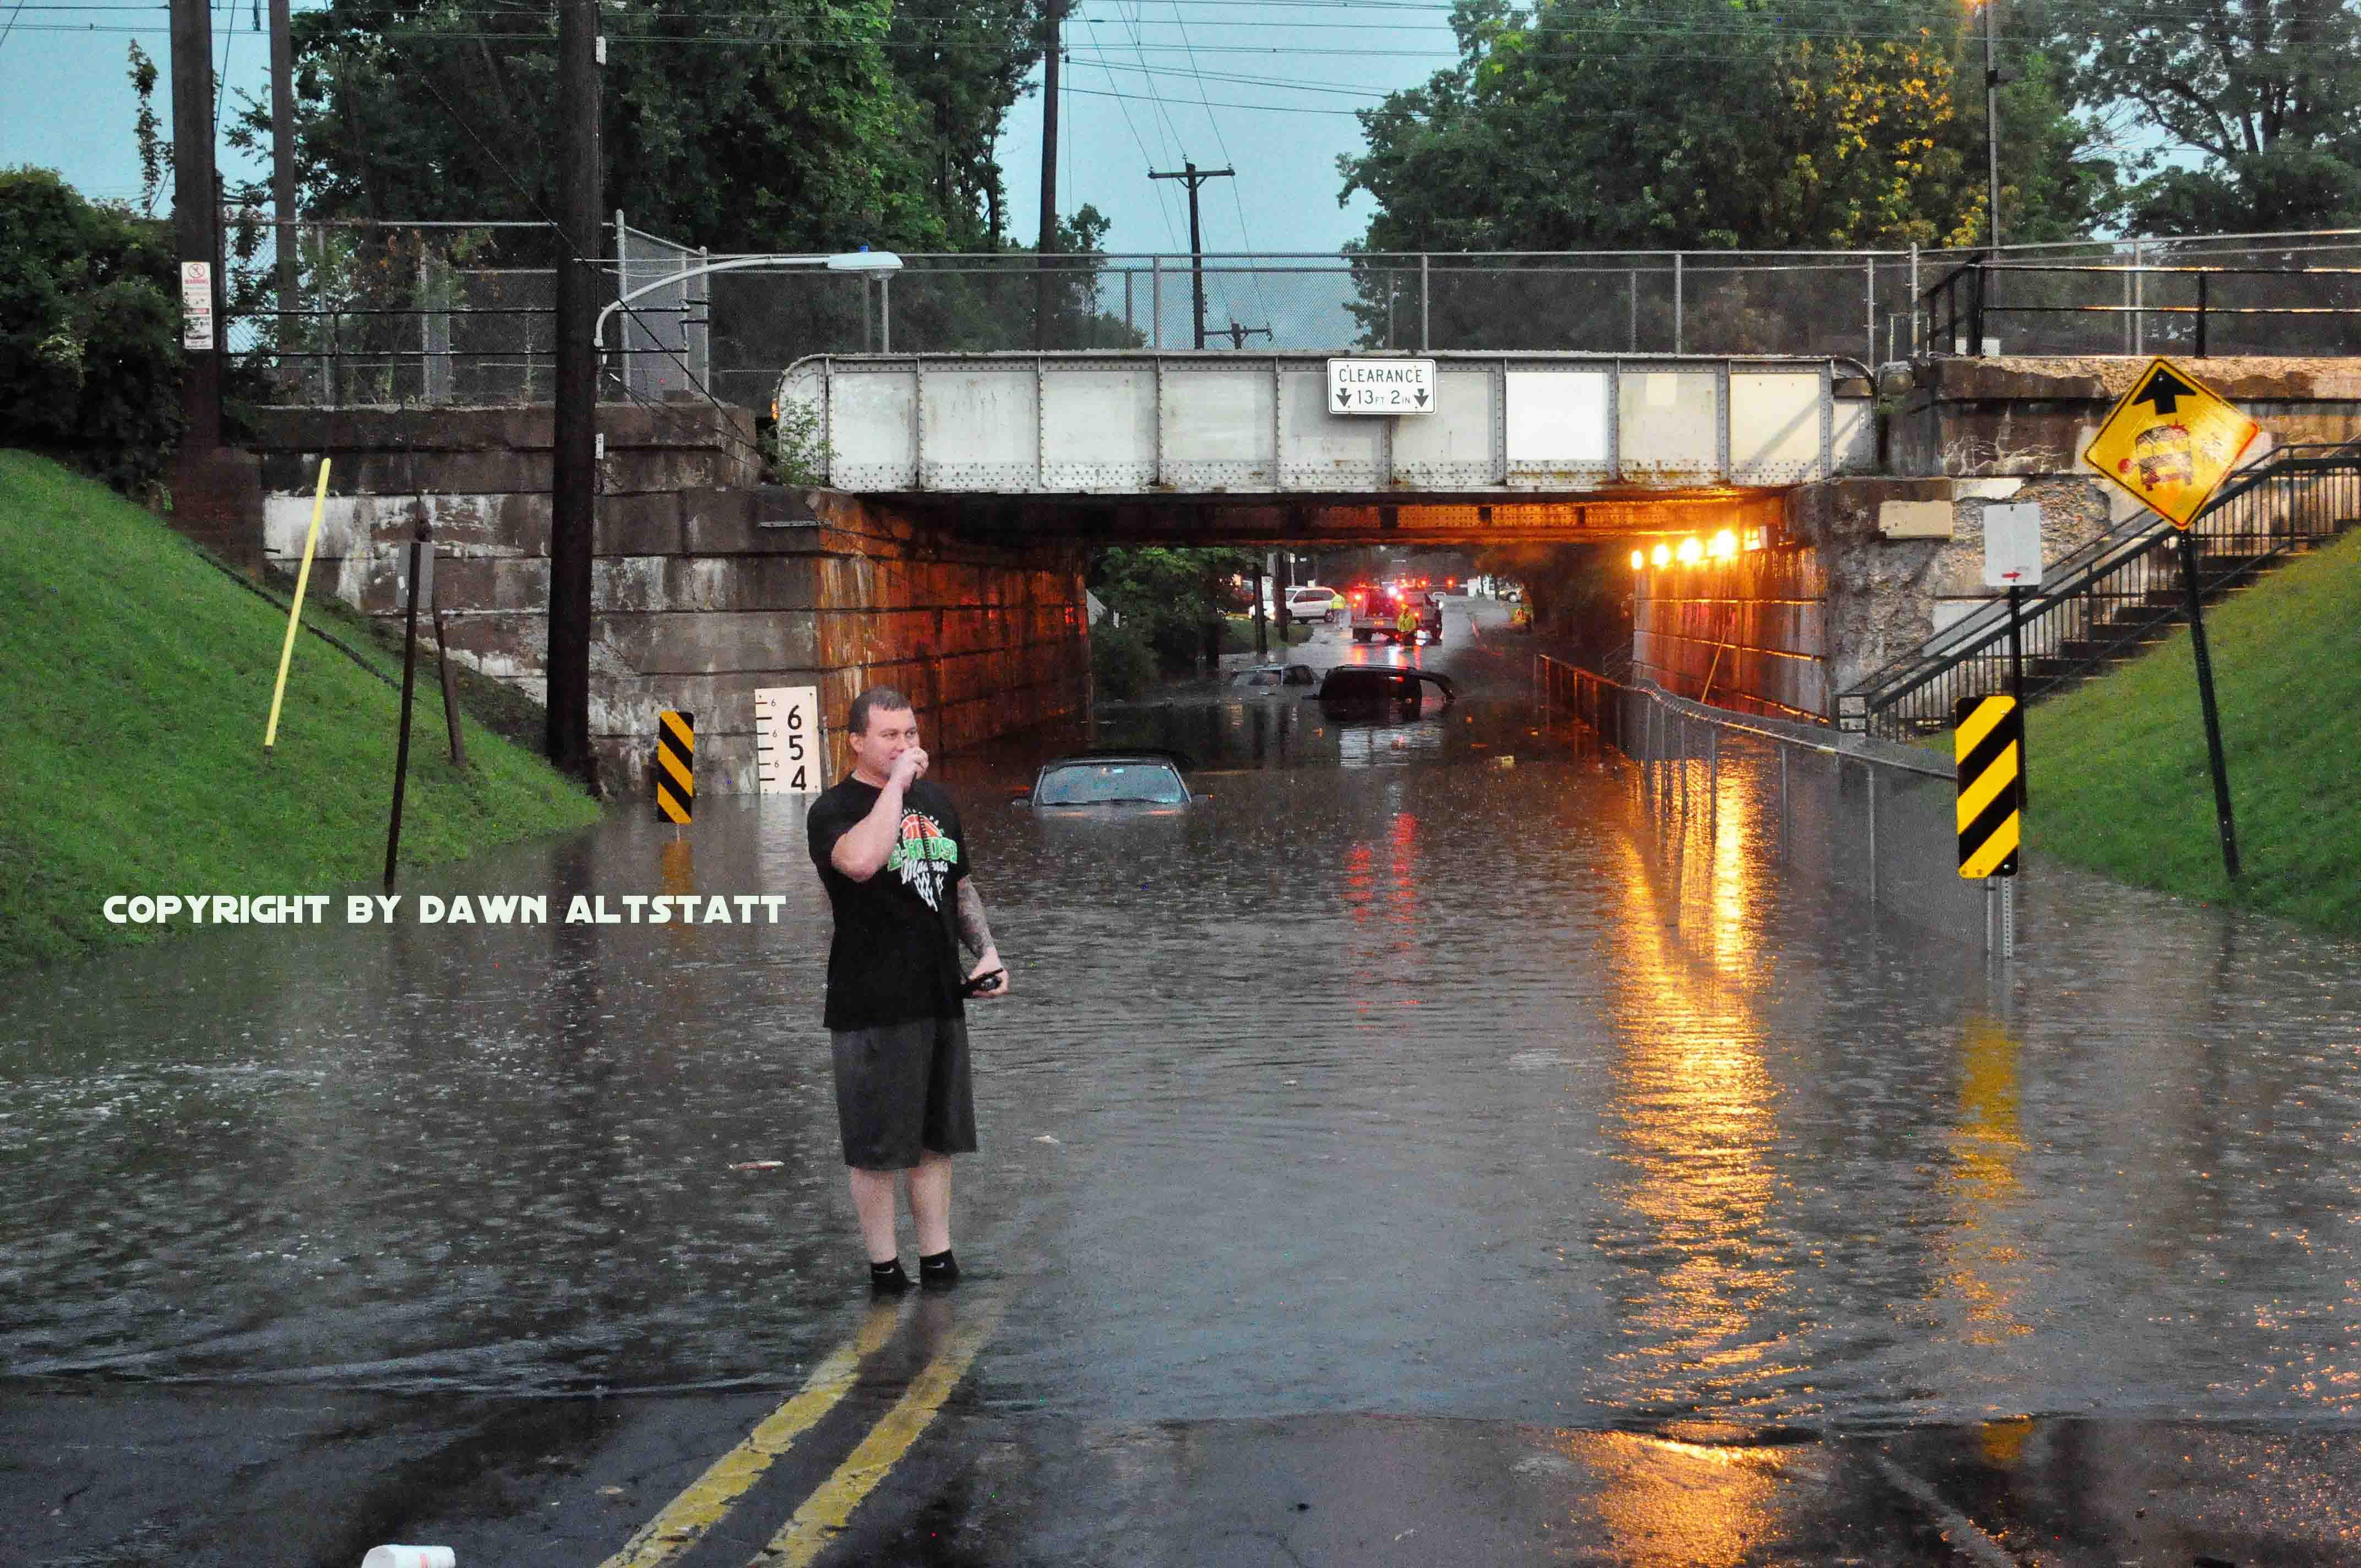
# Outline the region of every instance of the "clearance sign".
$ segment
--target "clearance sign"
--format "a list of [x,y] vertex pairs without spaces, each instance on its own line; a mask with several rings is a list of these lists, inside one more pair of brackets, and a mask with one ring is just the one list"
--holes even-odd
[[2082,458],[2102,475],[2184,531],[2259,433],[2259,427],[2235,407],[2198,383],[2191,374],[2160,356],[2147,366],[2111,411]]

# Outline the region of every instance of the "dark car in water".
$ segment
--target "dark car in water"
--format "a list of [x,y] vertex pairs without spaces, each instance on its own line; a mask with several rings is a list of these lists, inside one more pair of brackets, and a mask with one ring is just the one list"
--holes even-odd
[[1428,685],[1436,687],[1445,706],[1455,700],[1455,687],[1448,678],[1432,672],[1381,665],[1343,665],[1329,670],[1315,697],[1324,711],[1337,718],[1367,717],[1370,718],[1415,717],[1422,711]]
[[1016,797],[1015,804],[1039,808],[1119,806],[1169,809],[1191,806],[1208,797],[1190,791],[1183,774],[1192,765],[1182,752],[1154,749],[1095,751],[1054,758],[1041,766],[1029,791]]
[[1232,690],[1258,695],[1278,695],[1286,689],[1318,685],[1322,678],[1320,672],[1311,665],[1299,663],[1285,664],[1267,663],[1244,668],[1232,676]]

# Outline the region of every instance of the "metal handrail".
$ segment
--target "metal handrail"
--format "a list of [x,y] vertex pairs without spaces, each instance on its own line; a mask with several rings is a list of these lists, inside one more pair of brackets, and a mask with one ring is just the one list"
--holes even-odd
[[[2175,539],[2175,531],[2152,515],[2135,518],[2094,540],[2059,565],[2066,568],[2024,599],[2013,622],[2021,638],[2037,650],[2027,692],[2035,695],[2080,678],[2182,613],[2168,582],[2127,591],[2121,579]],[[2332,518],[2324,528],[2301,525],[2292,504],[2317,491],[2289,498],[2277,517],[2232,519],[2231,508],[2279,480],[2344,475],[2361,479],[2361,442],[2285,446],[2232,478],[2192,520],[2191,532],[2200,542],[2221,546],[2253,543],[2257,547],[2212,576],[2209,595],[2250,578],[2282,556],[2336,532],[2354,517]],[[1973,660],[1993,664],[2009,640],[2013,620],[2004,600],[1973,617],[1974,625],[1947,629],[1940,650],[1925,647],[1839,695],[1836,707],[1839,729],[1872,733],[1929,732],[1949,727],[1949,703],[1938,701],[1929,713],[1909,700],[1938,685],[1952,696],[1983,695],[1999,682],[1949,679]],[[2115,615],[2110,621],[2088,612],[2103,597]],[[2070,641],[2089,645],[2081,655],[2062,652]],[[2353,511],[2361,512],[2361,485],[2355,486]],[[2040,652],[2046,641],[2059,652]]]
[[[1982,356],[1988,318],[1994,316],[2071,315],[2146,318],[2187,316],[2194,318],[2194,354],[2208,357],[2209,324],[2214,317],[2361,317],[2361,307],[2333,305],[2227,305],[2213,303],[2209,284],[2213,278],[2281,278],[2320,280],[2361,277],[2361,268],[2305,266],[2283,268],[2133,264],[2129,266],[2017,260],[1981,254],[1957,265],[1922,292],[1930,350],[1942,355],[1948,345],[1967,343],[1966,357]],[[2195,304],[2170,304],[2139,302],[2118,304],[2000,304],[1991,301],[1990,278],[1993,275],[2099,275],[2125,280],[2193,276],[2197,285]],[[1962,282],[1967,283],[1965,304],[1960,298]]]

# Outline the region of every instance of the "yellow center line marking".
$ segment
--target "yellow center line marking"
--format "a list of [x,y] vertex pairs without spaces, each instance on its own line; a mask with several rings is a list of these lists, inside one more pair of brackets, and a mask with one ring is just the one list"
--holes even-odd
[[793,1442],[825,1416],[855,1384],[860,1363],[889,1340],[908,1304],[880,1301],[872,1305],[854,1339],[835,1350],[814,1368],[800,1391],[787,1399],[630,1539],[601,1568],[653,1568],[687,1551],[712,1528]]
[[854,1511],[906,1453],[939,1411],[999,1321],[1005,1306],[994,1299],[956,1330],[948,1343],[831,1476],[814,1490],[785,1526],[752,1561],[749,1568],[806,1568],[848,1523]]

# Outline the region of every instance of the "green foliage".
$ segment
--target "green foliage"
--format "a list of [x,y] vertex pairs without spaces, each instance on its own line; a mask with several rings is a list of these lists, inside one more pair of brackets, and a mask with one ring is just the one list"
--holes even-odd
[[[154,938],[154,930],[108,925],[101,912],[108,894],[169,891],[333,893],[379,872],[396,738],[401,655],[348,634],[375,675],[308,635],[297,643],[274,756],[265,764],[259,748],[286,622],[284,612],[212,566],[149,514],[38,457],[0,451],[0,601],[32,612],[0,616],[0,689],[16,718],[10,743],[0,749],[0,969]],[[596,819],[598,806],[538,758],[465,720],[466,769],[454,768],[443,749],[439,688],[430,668],[419,682],[401,845],[405,865],[456,860],[500,843],[582,827]]]
[[[1793,16],[1742,0],[1672,0],[1640,10],[1608,0],[1458,0],[1459,62],[1362,114],[1368,150],[1340,160],[1344,198],[1367,191],[1380,208],[1362,240],[1360,316],[1369,343],[1402,342],[1401,291],[1416,285],[1377,256],[1411,250],[1752,250],[1971,246],[1986,234],[1981,53],[1968,69],[1969,10],[1932,0],[1842,0],[1802,29]],[[1625,346],[1635,311],[1651,328],[1670,300],[1635,299],[1642,281],[1614,271],[1437,281],[1431,342],[1444,347]],[[2081,235],[2104,212],[2114,170],[2092,151],[2096,133],[2073,117],[2072,75],[2035,51],[2004,102],[2004,206],[2012,239]],[[1793,313],[1855,309],[1849,278],[1837,299],[1815,302],[1812,274],[1690,284],[1688,345],[1731,352],[1793,345]]]
[[161,133],[161,120],[155,111],[153,98],[159,77],[157,67],[136,39],[127,48],[128,75],[136,95],[135,136],[142,173],[139,216],[152,219],[162,192],[165,178],[172,167],[172,147]]
[[[782,0],[717,0],[708,6],[602,7],[609,62],[600,73],[604,205],[623,209],[636,226],[721,251],[836,250],[864,243],[919,251],[988,247],[999,193],[991,140],[1039,49],[1033,18],[1023,0],[941,0],[908,16],[881,0],[814,7]],[[416,7],[369,0],[334,0],[295,16],[298,154],[307,212],[396,219],[547,219],[555,209],[555,16],[548,8],[500,0],[489,9],[441,1]],[[245,148],[267,144],[268,107],[250,101],[228,139]]]
[[50,170],[0,169],[0,444],[45,450],[127,491],[150,487],[159,479],[182,426],[176,264],[167,226],[85,201]]
[[1219,652],[1225,602],[1231,598],[1230,577],[1253,569],[1257,553],[1235,548],[1188,549],[1148,546],[1106,548],[1092,561],[1089,586],[1104,603],[1146,639],[1162,669],[1175,673],[1191,669],[1198,657]]
[[1135,696],[1156,678],[1158,657],[1140,629],[1107,620],[1091,628],[1091,656],[1097,696],[1123,701]]
[[2176,151],[2193,148],[2204,160],[2198,168],[2159,168],[2162,153],[2150,153],[2139,165],[2147,177],[2130,194],[2135,232],[2180,234],[2341,226],[2361,220],[2361,15],[2343,0],[2198,0],[2168,8],[2104,0],[2095,8],[2077,6],[2073,21],[2081,37],[2104,39],[2103,49],[2081,50],[2077,89],[2085,99],[2123,104],[2137,126]]
[[2303,559],[2209,612],[2207,620],[2245,874],[2235,886],[2224,875],[2190,641],[2185,631],[2121,672],[2033,707],[2027,713],[2028,836],[2034,848],[2133,883],[2211,902],[2237,904],[2347,935],[2361,936],[2361,816],[2354,808],[2355,758],[2361,753],[2361,534]]
[[813,488],[824,486],[834,454],[825,437],[822,411],[817,405],[788,399],[779,404],[770,429],[771,456],[779,482],[786,486]]
[[1362,114],[1370,150],[1340,162],[1345,191],[1367,190],[1382,207],[1367,237],[1368,249],[1755,248],[1966,243],[1979,227],[1979,180],[1953,101],[1958,14],[1900,3],[1856,3],[1849,18],[1868,38],[1803,34],[1769,10],[1716,0],[1681,0],[1641,13],[1598,0],[1545,0],[1528,12],[1497,0],[1461,0],[1452,16],[1462,50],[1459,64]]

